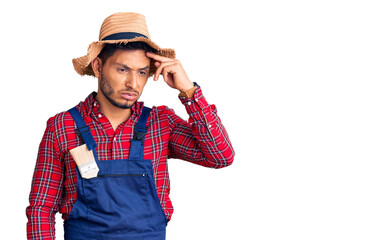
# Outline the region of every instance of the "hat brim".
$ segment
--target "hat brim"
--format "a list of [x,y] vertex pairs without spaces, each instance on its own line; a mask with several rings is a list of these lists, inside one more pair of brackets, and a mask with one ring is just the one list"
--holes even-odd
[[[77,58],[72,59],[72,61],[75,71],[82,76],[85,75],[95,76],[95,75],[91,66],[91,62],[97,57],[105,45],[105,44],[109,43],[113,44],[114,43],[121,43],[125,44],[126,43],[139,41],[147,43],[148,45],[157,50],[158,55],[170,58],[175,59],[176,54],[174,49],[168,48],[161,48],[155,43],[150,40],[150,39],[142,37],[136,37],[132,39],[111,40],[99,41],[92,42],[89,46],[87,51],[87,55]],[[156,71],[156,67],[152,59],[150,67],[149,76],[152,76]]]

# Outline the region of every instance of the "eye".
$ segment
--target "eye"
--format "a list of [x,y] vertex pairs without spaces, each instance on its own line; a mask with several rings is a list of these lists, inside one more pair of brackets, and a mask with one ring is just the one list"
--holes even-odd
[[126,72],[127,70],[123,68],[119,68],[118,71],[122,72]]
[[144,71],[140,71],[141,76],[142,75],[146,75],[146,72]]

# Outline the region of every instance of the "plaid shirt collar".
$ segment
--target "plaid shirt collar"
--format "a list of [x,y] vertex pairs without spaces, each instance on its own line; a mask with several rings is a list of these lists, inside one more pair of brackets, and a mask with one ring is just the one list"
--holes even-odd
[[[91,117],[92,112],[93,113],[96,115],[98,115],[100,113],[99,108],[99,104],[96,100],[95,98],[97,94],[96,92],[92,92],[92,93],[88,95],[84,102],[82,102],[82,109],[81,107],[83,117],[87,117],[85,116]],[[145,103],[137,101],[132,105],[131,109],[132,111],[132,116],[134,113],[136,117],[137,116],[141,114],[142,108],[144,104]]]

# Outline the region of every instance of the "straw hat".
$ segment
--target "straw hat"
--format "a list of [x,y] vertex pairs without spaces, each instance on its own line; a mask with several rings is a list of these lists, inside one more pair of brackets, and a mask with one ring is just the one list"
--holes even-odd
[[[123,12],[119,12],[111,15],[104,20],[101,26],[99,37],[99,41],[92,42],[89,46],[87,51],[87,55],[78,58],[74,58],[72,61],[75,69],[78,74],[95,76],[91,64],[92,60],[98,56],[106,43],[124,43],[140,41],[147,43],[148,45],[157,50],[157,54],[169,58],[175,58],[175,53],[174,49],[166,48],[160,48],[156,43],[152,42],[147,29],[145,18],[143,15],[137,13]],[[150,71],[149,76],[151,76],[155,73],[156,69],[153,61],[151,61]]]

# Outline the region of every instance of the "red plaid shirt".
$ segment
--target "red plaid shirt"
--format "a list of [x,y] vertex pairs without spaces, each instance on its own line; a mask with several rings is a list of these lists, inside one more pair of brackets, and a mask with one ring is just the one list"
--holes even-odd
[[[188,123],[176,115],[173,110],[165,106],[153,107],[147,123],[149,129],[145,139],[145,159],[152,159],[155,183],[160,202],[169,221],[174,211],[169,197],[170,185],[167,163],[167,158],[178,158],[200,165],[213,168],[221,168],[231,164],[234,157],[234,152],[227,133],[218,116],[214,105],[208,105],[199,86],[191,99],[179,97],[181,101],[185,106],[190,117]],[[59,211],[63,219],[67,218],[77,197],[76,188],[77,177],[76,173],[77,169],[76,165],[70,154],[69,150],[81,145],[82,141],[75,133],[76,126],[69,112],[62,112],[48,119],[46,129],[40,145],[29,198],[30,204],[25,211],[28,217],[27,230],[28,239],[55,239],[55,213]],[[99,110],[99,105],[95,98],[96,93],[91,93],[84,102],[80,102],[77,106],[97,143],[97,155],[100,160],[125,159],[129,156],[130,145],[136,121],[141,113],[143,102],[136,102],[132,107],[132,114],[128,120],[119,125],[115,131],[106,117]]]

